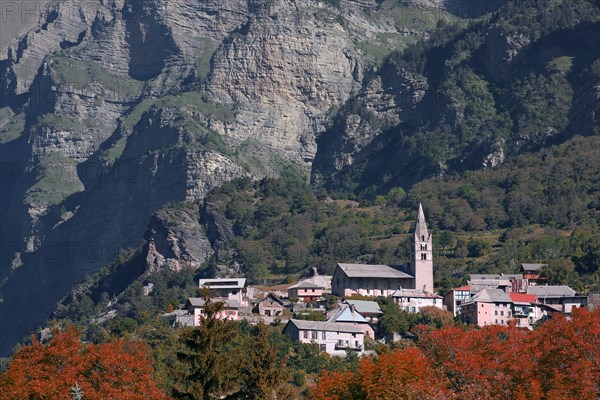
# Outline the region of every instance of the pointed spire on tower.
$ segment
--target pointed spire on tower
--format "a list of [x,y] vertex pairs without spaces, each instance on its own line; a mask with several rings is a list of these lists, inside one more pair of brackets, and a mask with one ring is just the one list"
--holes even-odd
[[423,210],[422,205],[423,204],[419,203],[418,215],[415,230],[415,235],[420,238],[424,238],[424,240],[427,240],[429,236]]

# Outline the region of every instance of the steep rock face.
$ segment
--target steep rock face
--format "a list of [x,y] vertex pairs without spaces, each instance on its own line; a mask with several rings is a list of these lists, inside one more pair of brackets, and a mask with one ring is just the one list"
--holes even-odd
[[[0,305],[0,314],[16,324],[30,330],[47,317],[52,309],[52,303],[57,301],[84,277],[115,258],[121,248],[136,247],[143,236],[151,216],[166,203],[177,201],[193,201],[203,198],[210,189],[234,177],[244,175],[245,171],[230,158],[205,146],[201,136],[175,126],[177,120],[169,110],[148,111],[127,140],[123,153],[105,173],[87,177],[85,190],[67,197],[61,204],[37,215],[31,239],[35,244],[22,249],[21,266],[8,274],[2,289],[3,301]],[[199,265],[210,253],[205,245],[195,250],[187,250],[180,264],[174,263],[166,257],[164,262],[175,267]],[[156,255],[164,250],[161,242],[157,239],[152,250]],[[190,249],[197,243],[185,234],[182,238]],[[155,146],[155,139],[167,133],[166,140]],[[7,340],[3,345],[21,339],[22,335]],[[16,252],[22,247],[14,242]],[[40,302],[40,295],[46,300]]]
[[428,89],[428,83],[424,77],[410,72],[393,64],[389,64],[376,75],[372,76],[359,95],[351,100],[341,111],[331,127],[319,138],[319,151],[316,155],[312,178],[314,184],[321,185],[334,185],[329,179],[336,179],[337,174],[344,169],[349,168],[357,161],[364,161],[364,156],[369,152],[361,153],[371,145],[376,138],[388,129],[403,123],[419,121],[419,112],[416,107],[423,99]]
[[[85,3],[51,2],[43,11],[40,25],[11,43],[6,59],[0,61],[0,155],[11,171],[4,174],[0,192],[1,242],[12,244],[2,253],[0,322],[30,323],[29,329],[46,318],[49,304],[59,299],[79,280],[114,258],[122,247],[138,246],[152,215],[169,202],[201,200],[210,189],[251,170],[258,176],[279,173],[283,168],[310,169],[317,150],[316,139],[325,131],[329,115],[361,91],[366,75],[386,54],[426,35],[436,22],[430,18],[416,24],[404,14],[414,3],[344,0],[338,5],[316,1],[200,0],[93,0]],[[187,234],[162,232],[157,224],[150,259],[151,265],[198,266],[209,254],[203,243],[193,250]],[[382,77],[367,89],[378,93],[373,101],[364,103],[382,118],[395,123],[404,120],[391,89],[405,90]],[[368,145],[361,132],[371,132],[366,124],[355,126],[344,156],[353,157],[351,152]],[[215,220],[208,237],[218,247],[217,235],[227,236],[227,228]],[[1,342],[1,353],[23,335]],[[438,3],[420,2],[429,8]],[[49,256],[58,245],[58,254]]]
[[173,207],[158,212],[152,217],[149,228],[146,234],[147,248],[146,259],[147,271],[153,273],[164,267],[176,271],[186,268],[197,269],[212,253],[211,244],[203,233],[203,228],[198,219],[198,209],[178,208]]
[[344,102],[359,87],[363,72],[361,59],[347,33],[324,8],[320,9],[311,2],[302,1],[296,2],[281,1],[273,3],[254,2],[250,5],[256,10],[243,27],[228,39],[215,53],[212,60],[212,67],[206,87],[208,98],[216,102],[236,104],[237,113],[236,126],[230,133],[237,142],[251,138],[272,147],[301,162],[310,162],[316,151],[314,140],[315,134],[322,130],[322,116],[325,111]]

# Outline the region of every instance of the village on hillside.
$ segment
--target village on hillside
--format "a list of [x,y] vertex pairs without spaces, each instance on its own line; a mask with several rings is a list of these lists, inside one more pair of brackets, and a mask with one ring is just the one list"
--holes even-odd
[[[360,354],[367,352],[364,340],[368,338],[385,343],[398,339],[396,335],[385,335],[378,329],[378,320],[384,315],[376,298],[389,298],[402,310],[409,313],[417,313],[425,307],[434,307],[448,312],[462,322],[479,326],[515,324],[518,328],[533,329],[538,322],[547,320],[557,313],[570,317],[573,308],[597,306],[600,302],[600,293],[593,292],[588,296],[579,295],[569,286],[548,286],[544,270],[545,264],[533,263],[521,263],[519,274],[472,274],[466,285],[452,289],[443,297],[437,294],[433,285],[433,234],[428,230],[423,207],[419,205],[414,234],[414,246],[411,263],[404,265],[383,265],[338,263],[332,276],[318,274],[315,269],[312,277],[294,283],[274,286],[247,286],[245,278],[224,278],[200,279],[198,287],[210,290],[210,301],[223,302],[223,308],[216,317],[236,321],[245,319],[252,323],[285,323],[283,333],[295,341],[317,344],[320,351],[343,356],[350,350]],[[164,314],[173,327],[198,326],[206,315],[204,298],[195,297],[188,299],[181,309]]]

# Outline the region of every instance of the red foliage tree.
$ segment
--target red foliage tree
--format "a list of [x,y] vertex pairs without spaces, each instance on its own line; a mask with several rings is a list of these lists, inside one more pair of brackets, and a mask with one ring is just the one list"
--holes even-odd
[[356,373],[349,372],[343,373],[330,373],[323,375],[312,389],[311,397],[316,400],[326,399],[335,400],[376,400],[385,398],[394,399],[442,400],[452,398],[452,394],[448,389],[447,380],[433,370],[430,362],[419,349],[412,347],[402,350],[396,350],[382,354],[376,359],[369,357],[362,358]]
[[34,339],[32,345],[23,347],[15,353],[8,369],[0,377],[0,400],[41,399],[72,400],[71,389],[77,383],[82,390],[86,400],[105,400],[109,399],[130,400],[144,399],[159,400],[168,399],[165,395],[155,384],[152,379],[152,366],[148,350],[142,343],[123,340],[97,345],[92,344],[84,345],[79,339],[79,334],[75,329],[69,328],[65,332],[59,333],[45,345]]
[[489,326],[481,328],[450,326],[435,330],[427,326],[416,327],[413,331],[418,337],[417,348],[408,348],[381,355],[376,359],[366,358],[362,360],[356,373],[330,373],[323,376],[313,388],[311,395],[314,400],[337,399],[377,399],[381,398],[404,399],[436,399],[453,398],[469,400],[494,400],[505,399],[528,400],[556,399],[563,400],[571,399],[594,400],[600,398],[600,310],[575,309],[570,321],[559,314],[533,331],[512,326]]

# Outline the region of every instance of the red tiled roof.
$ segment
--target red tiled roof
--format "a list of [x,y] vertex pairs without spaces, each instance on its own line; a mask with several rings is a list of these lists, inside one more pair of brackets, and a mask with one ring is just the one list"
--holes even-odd
[[539,303],[539,301],[536,295],[520,293],[516,293],[510,292],[510,297],[513,302],[526,303]]
[[470,285],[466,285],[464,286],[455,288],[454,291],[459,290],[463,291],[470,290]]

